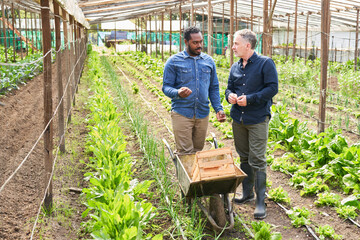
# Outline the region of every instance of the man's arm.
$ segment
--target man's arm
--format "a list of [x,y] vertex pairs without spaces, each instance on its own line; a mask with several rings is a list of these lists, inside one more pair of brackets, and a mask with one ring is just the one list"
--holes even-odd
[[219,91],[219,83],[216,71],[216,67],[214,62],[212,62],[213,68],[210,77],[210,78],[209,96],[211,104],[217,114],[220,110],[223,110],[221,103]]
[[163,83],[162,90],[166,96],[167,96],[172,99],[177,98],[179,98],[179,90],[175,88],[174,89],[176,77],[176,72],[175,67],[171,63],[171,59],[170,59],[166,62],[163,75]]

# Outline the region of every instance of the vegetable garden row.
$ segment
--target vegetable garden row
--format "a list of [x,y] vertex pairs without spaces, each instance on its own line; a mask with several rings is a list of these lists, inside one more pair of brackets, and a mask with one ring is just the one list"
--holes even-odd
[[[285,106],[279,105],[273,109],[274,111],[274,116],[270,126],[271,130],[271,149],[269,152],[270,156],[274,153],[285,150],[287,153],[279,158],[269,157],[269,162],[274,170],[279,170],[291,176],[291,182],[294,187],[301,189],[301,196],[313,195],[317,194],[318,199],[313,203],[318,206],[327,205],[337,207],[332,211],[337,211],[340,217],[346,217],[356,218],[357,214],[356,206],[359,190],[359,145],[355,144],[348,146],[347,140],[341,135],[340,130],[334,130],[330,128],[323,134],[317,135],[307,128],[306,123],[289,117],[288,111]],[[112,63],[116,64],[120,63],[123,68],[134,75],[134,77],[141,80],[150,91],[157,95],[165,108],[169,108],[169,100],[164,97],[160,89],[161,84],[162,66],[163,63],[157,59],[152,59],[140,53],[135,54],[131,53],[121,57],[114,56],[110,58]],[[298,208],[294,207],[289,215],[293,217],[294,226],[298,227],[309,223],[309,218],[303,218],[303,215],[310,217],[310,213],[306,214],[306,208],[304,213],[300,214]],[[280,189],[274,189],[269,192],[269,198],[274,200],[287,202],[291,207],[291,201],[285,197],[286,193]],[[229,123],[221,125],[221,130],[224,134],[224,138],[232,138]],[[354,194],[344,200],[340,195],[334,194],[333,190],[340,187],[346,194],[351,193]],[[324,227],[319,226],[318,232],[323,231],[320,229],[329,229],[328,225]],[[138,91],[138,87],[133,83],[133,92]],[[294,218],[300,216],[301,220]]]

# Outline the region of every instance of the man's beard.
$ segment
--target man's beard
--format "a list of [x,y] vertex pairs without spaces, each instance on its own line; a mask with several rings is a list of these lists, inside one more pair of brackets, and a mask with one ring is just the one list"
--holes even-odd
[[195,52],[195,51],[201,49],[199,50],[202,50],[202,47],[200,47],[194,50],[189,47],[188,48],[189,52],[194,55],[200,55],[201,53],[201,51],[200,52],[200,53]]

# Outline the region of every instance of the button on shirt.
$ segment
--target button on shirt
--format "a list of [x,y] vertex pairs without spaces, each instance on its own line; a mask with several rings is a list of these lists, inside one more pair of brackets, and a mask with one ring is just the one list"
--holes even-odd
[[234,121],[248,125],[251,124],[256,124],[265,121],[266,116],[271,116],[270,108],[272,104],[272,98],[278,93],[278,77],[275,64],[271,58],[264,56],[260,56],[256,52],[249,58],[245,67],[243,67],[243,59],[241,59],[232,65],[228,81],[228,86],[225,92],[226,99],[228,102],[228,97],[230,93],[235,93],[237,96],[246,95],[247,106],[240,106],[236,104],[233,104],[230,114]]
[[[164,94],[172,99],[172,110],[188,118],[195,118],[199,119],[207,117],[210,111],[209,104],[209,99],[216,113],[222,109],[219,93],[219,84],[216,72],[215,64],[213,60],[209,55],[202,53],[198,56],[193,57],[188,54],[186,50],[170,57],[166,62],[163,77],[163,85],[162,90]],[[182,87],[187,87],[193,91],[187,98],[181,98],[178,94],[178,90]]]

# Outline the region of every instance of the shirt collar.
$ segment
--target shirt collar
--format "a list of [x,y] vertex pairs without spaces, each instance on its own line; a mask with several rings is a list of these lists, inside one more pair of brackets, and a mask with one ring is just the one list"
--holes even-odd
[[203,58],[204,60],[204,55],[205,55],[202,51],[199,56],[193,57],[188,54],[186,50],[186,49],[182,52],[183,54],[184,59],[189,58],[195,58],[195,59],[199,58]]
[[[254,51],[253,55],[248,59],[248,64],[250,62],[251,63],[255,62],[259,56],[258,56],[256,52]],[[239,59],[238,63],[241,64],[243,63],[243,59],[241,57],[240,60]]]

